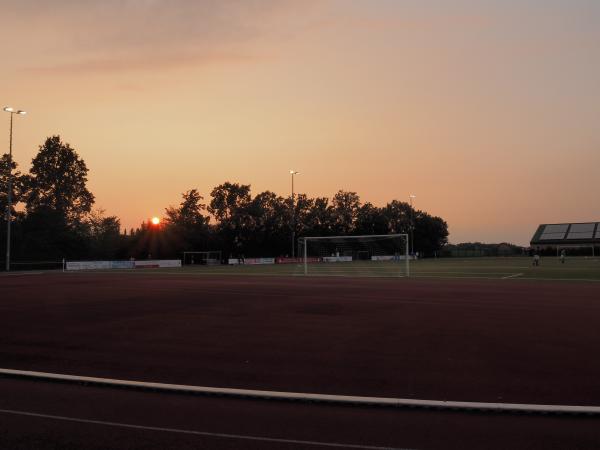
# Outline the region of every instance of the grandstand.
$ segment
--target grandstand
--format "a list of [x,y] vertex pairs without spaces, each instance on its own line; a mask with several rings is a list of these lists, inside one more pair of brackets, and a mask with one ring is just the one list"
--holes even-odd
[[597,256],[600,249],[600,222],[589,222],[585,223],[540,224],[530,242],[531,247],[538,251],[552,252],[556,251],[558,254],[563,248],[574,254]]

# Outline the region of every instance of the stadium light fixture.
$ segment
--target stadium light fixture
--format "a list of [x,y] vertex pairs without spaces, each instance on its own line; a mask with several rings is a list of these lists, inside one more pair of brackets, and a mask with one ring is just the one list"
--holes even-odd
[[6,272],[10,271],[11,232],[12,210],[12,147],[13,125],[13,117],[15,114],[20,115],[25,115],[27,111],[19,110],[15,111],[13,107],[5,106],[2,111],[10,113],[10,123],[9,146],[8,172],[7,187],[7,206],[6,215],[7,225],[6,258]]
[[292,212],[292,225],[291,223],[292,233],[291,254],[292,258],[295,258],[295,231],[296,227],[295,220],[295,205],[294,182],[294,176],[300,173],[296,170],[290,169],[289,172],[291,176],[291,190]]

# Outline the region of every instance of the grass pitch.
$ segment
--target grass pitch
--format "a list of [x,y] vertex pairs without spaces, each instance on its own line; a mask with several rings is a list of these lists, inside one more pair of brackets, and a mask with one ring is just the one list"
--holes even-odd
[[[557,257],[543,257],[540,266],[534,267],[530,257],[499,257],[497,258],[465,258],[425,259],[410,262],[410,277],[421,278],[447,278],[510,279],[582,281],[600,282],[600,258],[571,257],[562,265]],[[273,276],[304,276],[304,266],[300,264],[276,264],[274,265],[199,266],[186,266],[175,269],[146,269],[126,272],[138,274],[163,273],[192,275]],[[374,277],[399,277],[405,275],[405,263],[356,261],[350,262],[309,264],[309,276]]]

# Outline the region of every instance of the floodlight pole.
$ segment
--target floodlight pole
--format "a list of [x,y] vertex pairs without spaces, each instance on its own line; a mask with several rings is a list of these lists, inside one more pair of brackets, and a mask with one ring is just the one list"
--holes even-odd
[[294,183],[294,175],[299,174],[299,172],[294,170],[290,170],[291,178],[291,193],[292,215],[292,226],[291,253],[292,258],[295,258],[295,232],[296,226],[295,221],[296,223],[295,216],[295,206]]
[[7,186],[7,208],[6,212],[7,228],[6,251],[6,272],[10,271],[11,230],[12,210],[12,150],[13,128],[13,114],[26,115],[26,111],[19,110],[15,111],[12,107],[4,107],[3,111],[10,113],[9,151]]

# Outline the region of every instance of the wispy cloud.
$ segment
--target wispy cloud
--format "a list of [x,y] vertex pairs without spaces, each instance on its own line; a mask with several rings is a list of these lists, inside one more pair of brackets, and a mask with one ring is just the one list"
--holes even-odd
[[258,58],[260,53],[253,50],[252,43],[271,38],[294,27],[301,28],[307,24],[302,22],[310,19],[304,13],[322,5],[327,0],[311,0],[300,2],[293,0],[211,0],[200,1],[178,0],[161,1],[157,0],[57,0],[52,2],[28,0],[22,0],[10,6],[10,22],[5,23],[5,34],[19,31],[11,23],[30,30],[32,45],[26,46],[28,57],[21,69],[48,74],[87,70],[101,72],[145,69],[151,67],[158,69],[193,64],[240,61]]

